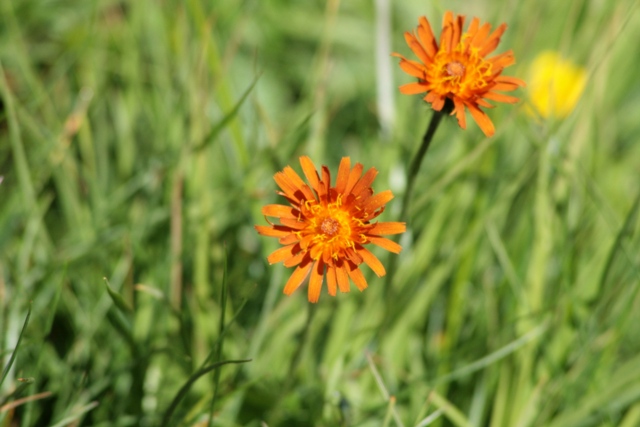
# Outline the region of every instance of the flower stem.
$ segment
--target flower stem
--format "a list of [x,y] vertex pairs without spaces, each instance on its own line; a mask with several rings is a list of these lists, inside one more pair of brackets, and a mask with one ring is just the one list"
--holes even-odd
[[407,222],[408,216],[409,202],[410,202],[417,175],[424,157],[430,145],[434,135],[443,116],[448,113],[449,108],[446,104],[441,111],[434,111],[431,120],[425,133],[423,136],[421,146],[413,159],[407,174],[407,184],[403,200],[402,208],[400,216],[400,221]]

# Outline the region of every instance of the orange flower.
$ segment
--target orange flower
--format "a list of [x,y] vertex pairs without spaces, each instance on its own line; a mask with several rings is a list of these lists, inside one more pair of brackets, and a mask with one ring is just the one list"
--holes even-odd
[[349,292],[350,278],[361,292],[369,285],[358,267],[364,262],[380,277],[385,275],[385,268],[375,255],[363,246],[372,243],[392,252],[399,253],[402,247],[381,235],[399,234],[406,230],[405,224],[397,222],[370,222],[383,212],[385,204],[393,198],[390,189],[374,195],[371,185],[377,174],[377,169],[371,168],[362,176],[363,166],[358,162],[352,169],[349,156],[342,158],[338,171],[336,185],[332,187],[328,167],[322,166],[321,178],[310,158],[303,156],[299,161],[310,186],[305,183],[289,165],[273,177],[282,191],[277,193],[287,198],[291,206],[274,204],[263,206],[262,213],[267,217],[277,217],[280,223],[267,226],[255,226],[259,234],[277,238],[285,246],[274,251],[268,258],[270,264],[283,261],[286,267],[297,266],[284,287],[284,293],[289,295],[297,289],[311,272],[308,290],[308,300],[313,303],[318,302],[326,269],[328,292],[335,297],[337,288],[342,292]]
[[427,92],[424,101],[431,103],[433,110],[441,111],[447,99],[453,101],[453,111],[461,128],[466,129],[465,106],[486,136],[492,136],[495,132],[494,125],[486,114],[479,107],[493,108],[486,100],[516,104],[518,98],[498,93],[496,91],[512,91],[525,84],[522,80],[501,75],[504,68],[515,63],[515,59],[511,50],[490,58],[486,56],[495,50],[507,26],[503,23],[490,35],[491,25],[486,23],[481,26],[478,18],[473,18],[466,33],[462,32],[465,17],[461,15],[453,16],[452,12],[446,12],[439,47],[426,17],[420,17],[417,33],[404,32],[406,41],[420,61],[409,60],[398,54],[392,54],[401,58],[400,67],[408,74],[418,78],[418,82],[406,84],[399,87],[402,94],[417,94]]

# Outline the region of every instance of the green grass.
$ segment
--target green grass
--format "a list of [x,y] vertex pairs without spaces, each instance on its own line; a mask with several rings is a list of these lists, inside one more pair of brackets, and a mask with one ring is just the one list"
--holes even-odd
[[[518,63],[505,73],[527,79],[527,67],[540,51],[553,48],[588,70],[589,83],[573,115],[561,121],[537,121],[525,114],[526,90],[519,90],[520,105],[501,105],[489,112],[498,132],[487,140],[469,116],[466,132],[452,119],[443,120],[418,176],[396,274],[387,282],[365,269],[370,288],[331,298],[324,289],[317,306],[308,304],[305,288],[286,298],[281,291],[291,270],[265,262],[277,242],[258,236],[252,225],[265,223],[260,206],[278,201],[272,175],[289,163],[299,172],[298,156],[307,155],[335,171],[342,155],[379,170],[375,191],[391,188],[396,196],[382,218],[395,221],[402,205],[405,173],[432,113],[418,97],[400,96],[395,87],[411,80],[392,62],[393,79],[376,86],[376,10],[372,1],[207,1],[25,0],[0,3],[0,333],[0,426],[146,426],[163,425],[264,426],[640,426],[640,150],[639,9],[637,1],[447,2],[392,2],[389,41],[392,50],[409,55],[402,33],[415,27],[419,16],[427,15],[437,29],[445,8],[509,27],[498,50],[514,49]],[[381,100],[396,120],[378,114],[378,99],[386,86],[393,98]],[[376,251],[386,265],[391,257]]]

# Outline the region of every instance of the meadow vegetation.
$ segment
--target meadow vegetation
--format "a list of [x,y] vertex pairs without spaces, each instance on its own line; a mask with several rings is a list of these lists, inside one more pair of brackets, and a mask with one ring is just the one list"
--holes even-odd
[[[390,426],[628,426],[640,426],[640,79],[640,10],[636,0],[391,2],[388,14],[375,9],[385,1],[199,0],[6,0],[0,8],[0,426]],[[395,263],[394,274],[379,279],[365,266],[369,289],[329,296],[325,286],[317,304],[308,303],[305,286],[288,298],[281,291],[292,270],[265,261],[278,242],[257,234],[254,224],[267,225],[261,206],[282,201],[272,176],[289,164],[300,174],[299,156],[306,155],[335,172],[342,156],[379,170],[375,191],[391,189],[395,195],[380,220],[398,221],[406,183],[405,174],[433,112],[418,96],[401,96],[396,87],[410,81],[389,53],[412,55],[402,36],[427,15],[437,35],[446,9],[509,27],[496,52],[513,49],[517,62],[505,73],[527,81],[529,65],[540,52],[554,50],[587,70],[587,87],[572,113],[564,118],[531,115],[526,87],[512,93],[522,101],[488,110],[497,134],[487,139],[469,116],[466,131],[452,118],[443,119],[418,175],[399,256],[373,249],[386,266]]]

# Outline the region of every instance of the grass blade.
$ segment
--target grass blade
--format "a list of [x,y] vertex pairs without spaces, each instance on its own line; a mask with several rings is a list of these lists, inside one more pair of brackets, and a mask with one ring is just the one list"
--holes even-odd
[[180,401],[184,398],[191,387],[200,377],[226,364],[238,364],[250,362],[252,359],[244,359],[240,360],[231,360],[218,362],[213,364],[194,373],[180,389],[172,401],[165,413],[161,425],[162,427],[170,425],[171,418]]
[[5,379],[10,369],[14,362],[21,342],[25,331],[29,321],[31,314],[31,310],[32,308],[30,303],[27,315],[14,350],[10,358],[8,363],[3,371],[2,376],[0,380],[0,389]]

